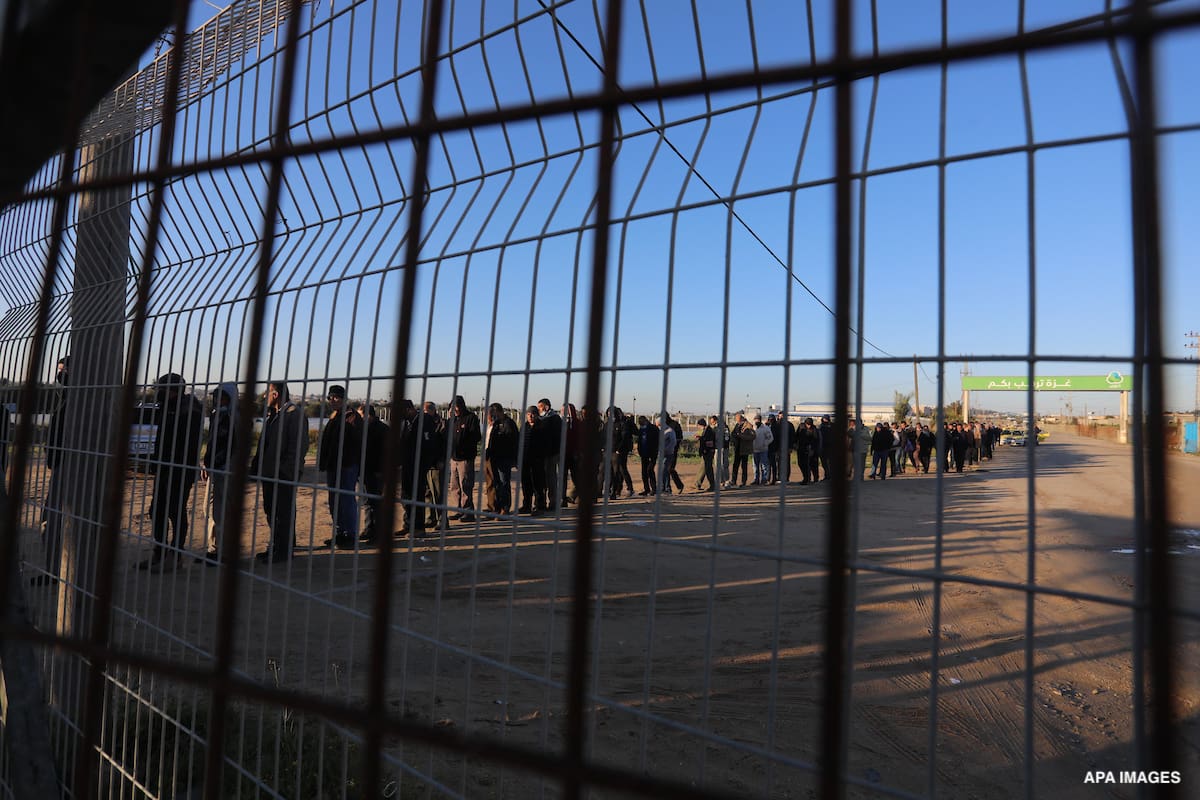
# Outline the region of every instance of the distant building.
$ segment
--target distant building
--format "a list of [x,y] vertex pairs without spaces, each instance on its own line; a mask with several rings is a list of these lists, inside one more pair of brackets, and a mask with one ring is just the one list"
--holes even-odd
[[[819,421],[823,415],[834,416],[834,405],[830,403],[799,403],[793,405],[787,416],[794,423],[799,420],[809,417]],[[861,418],[864,423],[872,425],[878,422],[892,422],[894,418],[894,408],[891,404],[863,403],[861,410]],[[855,417],[856,413],[855,407],[851,406],[848,411],[850,417]]]

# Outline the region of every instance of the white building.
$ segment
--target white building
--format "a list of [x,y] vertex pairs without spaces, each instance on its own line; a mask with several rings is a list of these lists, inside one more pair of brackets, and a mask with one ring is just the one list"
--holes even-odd
[[[808,417],[812,417],[818,423],[823,415],[834,416],[834,405],[830,403],[796,403],[788,413],[788,418],[794,424]],[[869,403],[863,403],[861,410],[861,419],[864,424],[873,425],[878,422],[892,422],[894,418],[894,408],[891,404]],[[852,405],[848,410],[851,417],[856,417],[856,409]]]

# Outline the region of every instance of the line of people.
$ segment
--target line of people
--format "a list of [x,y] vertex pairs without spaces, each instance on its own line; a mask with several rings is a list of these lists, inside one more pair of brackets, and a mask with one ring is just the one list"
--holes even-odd
[[[458,395],[444,417],[433,402],[398,401],[391,422],[400,427],[395,458],[403,523],[396,535],[422,537],[452,521],[474,522],[476,461],[483,447],[483,510],[492,514],[513,513],[513,471],[520,466],[521,490],[517,513],[538,516],[578,502],[585,453],[595,453],[597,493],[612,499],[684,492],[677,465],[684,434],[681,424],[668,414],[635,417],[614,406],[602,415],[567,403],[557,412],[547,397],[527,409],[519,427],[498,403],[487,407],[485,426]],[[197,478],[207,484],[207,562],[218,563],[231,497],[229,491],[239,408],[237,384],[222,383],[213,396],[206,447],[201,455],[204,410],[178,373],[167,373],[154,384],[157,432],[150,468],[155,478],[151,506],[154,552],[138,568],[160,571],[174,567],[188,538],[187,503]],[[718,414],[699,419],[695,439],[702,466],[692,489],[702,492],[739,487],[790,482],[792,450],[803,485],[829,479],[834,438],[831,417],[806,418],[796,427],[783,415],[756,416],[752,422],[739,412],[729,428]],[[349,404],[344,385],[331,385],[325,397],[329,411],[317,443],[317,469],[323,474],[333,534],[325,545],[349,549],[378,542],[390,428],[371,405]],[[296,497],[309,447],[309,421],[282,381],[267,384],[262,430],[248,472],[259,485],[270,535],[268,547],[255,556],[262,562],[290,559],[295,546]],[[850,420],[846,441],[853,478],[855,440],[862,434],[862,450],[870,454],[872,479],[903,473],[907,465],[927,473],[933,452],[941,452],[946,472],[991,457],[1001,429],[991,425],[950,423],[939,440],[926,424],[877,424],[872,434]],[[46,514],[51,523],[63,489],[53,476],[60,456],[65,398],[51,418],[47,463],[51,471]],[[47,537],[47,574],[57,574],[56,538]],[[59,361],[56,379],[66,387],[68,358]],[[630,458],[640,461],[640,491],[636,491]]]
[[[485,506],[492,513],[509,513],[512,509],[509,472],[517,464],[518,446],[524,450],[521,459],[521,497],[517,513],[539,516],[578,502],[585,452],[596,453],[595,487],[611,499],[659,494],[684,491],[684,484],[676,467],[683,433],[681,424],[665,412],[651,420],[645,416],[634,417],[613,406],[601,417],[586,406],[579,409],[567,402],[558,413],[545,397],[534,406],[527,407],[519,431],[497,403],[490,407],[485,464]],[[637,492],[629,463],[635,451],[640,461],[641,492]]]
[[[893,426],[885,422],[877,423],[867,443],[872,466],[868,479],[881,479],[905,473],[907,465],[922,473],[928,473],[934,452],[941,452],[943,472],[963,472],[965,466],[978,464],[993,457],[994,448],[1000,442],[1001,430],[998,426],[976,422],[970,423],[953,422],[947,424],[939,438],[926,424],[918,423],[910,426],[905,420]],[[853,450],[853,440],[849,444]]]

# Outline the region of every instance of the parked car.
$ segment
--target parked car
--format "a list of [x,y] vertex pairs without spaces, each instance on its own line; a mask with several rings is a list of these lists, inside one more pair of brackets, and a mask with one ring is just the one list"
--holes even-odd
[[129,436],[129,451],[132,461],[140,466],[144,466],[155,452],[156,441],[158,428],[157,424],[159,405],[152,403],[144,403],[136,406]]
[[1013,431],[1009,439],[1009,444],[1013,446],[1018,446],[1023,447],[1027,445],[1027,437],[1025,431]]

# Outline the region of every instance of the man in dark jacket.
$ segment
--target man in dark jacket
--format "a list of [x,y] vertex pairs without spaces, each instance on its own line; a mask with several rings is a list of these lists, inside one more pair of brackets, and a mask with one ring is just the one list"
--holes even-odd
[[525,418],[520,430],[523,447],[521,471],[521,501],[518,513],[533,515],[542,515],[546,508],[546,495],[544,458],[548,443],[540,428],[540,416],[536,406],[529,406],[525,413]]
[[[712,426],[706,418],[701,417],[698,422],[700,428],[696,436],[697,442],[697,448],[703,462],[703,466],[698,476],[694,487],[696,491],[713,491],[716,485],[714,471],[714,458],[717,450],[716,427],[716,419],[714,415]],[[707,480],[707,487],[702,486]]]
[[795,436],[795,444],[797,465],[801,475],[800,485],[808,485],[819,478],[813,474],[812,467],[815,453],[819,451],[819,442],[816,430],[812,423],[812,418],[806,418],[797,428]]
[[871,439],[872,463],[872,472],[870,477],[885,480],[887,476],[889,453],[892,449],[894,442],[894,438],[890,430],[884,427],[883,423],[877,423]]
[[271,533],[269,548],[256,554],[257,560],[263,563],[285,561],[291,558],[295,543],[295,507],[297,484],[301,476],[308,447],[308,423],[302,408],[292,401],[286,383],[277,380],[268,384],[265,416],[261,435],[250,468],[251,474],[259,480],[263,498],[263,506]]
[[818,429],[821,439],[819,458],[822,476],[820,480],[829,480],[834,441],[832,421],[830,415],[823,415]]
[[560,476],[560,450],[563,426],[562,419],[554,409],[546,397],[538,401],[537,406],[539,414],[538,432],[542,450],[542,466],[543,476],[542,481],[547,497],[546,509],[552,512],[557,508],[561,497]]
[[451,465],[449,481],[449,500],[461,510],[449,518],[469,522],[474,521],[473,491],[476,459],[482,436],[478,417],[470,411],[463,397],[456,396],[452,405],[448,424],[451,441]]
[[399,509],[403,509],[404,517],[403,529],[418,538],[424,535],[425,521],[424,511],[415,507],[415,498],[423,496],[425,486],[421,442],[423,417],[410,399],[401,399],[396,407],[397,418],[394,424],[399,425],[398,479]]
[[954,423],[952,433],[951,445],[955,464],[955,471],[961,473],[965,465],[970,444],[964,424]]
[[639,429],[638,450],[641,462],[641,470],[643,489],[639,496],[649,496],[657,493],[656,465],[659,449],[659,429],[644,416],[640,416],[638,420]]
[[779,418],[774,414],[768,414],[767,424],[771,434],[771,440],[768,446],[768,484],[772,485],[777,484],[781,477],[780,461],[781,429]]
[[425,525],[429,528],[439,529],[445,513],[443,504],[446,493],[446,469],[447,422],[438,412],[436,404],[431,401],[424,401],[422,408],[422,416],[423,422],[421,426],[423,475],[425,479],[424,498],[426,505],[425,512]]
[[634,477],[629,472],[629,453],[634,452],[634,445],[637,440],[637,426],[632,416],[619,409],[614,409],[612,436],[613,440],[613,451],[617,454],[616,465],[612,472],[612,496],[614,500],[620,497],[620,490],[624,485],[626,497],[634,497]]
[[488,408],[489,431],[485,453],[485,468],[490,472],[495,499],[495,512],[506,514],[511,512],[512,503],[511,490],[511,471],[516,463],[519,433],[513,420],[505,414],[499,403],[493,403]]
[[334,535],[326,544],[341,548],[351,549],[355,547],[358,533],[358,507],[355,492],[359,477],[362,442],[362,429],[361,418],[355,410],[346,408],[346,388],[340,385],[332,385],[326,397],[331,413],[322,431],[318,447],[318,468],[326,475],[327,499]]
[[[154,483],[151,511],[153,533],[156,545],[151,558],[140,563],[137,568],[167,571],[176,568],[180,561],[179,548],[186,546],[188,539],[187,503],[198,474],[204,408],[193,395],[185,393],[186,386],[183,377],[175,373],[160,376],[156,385],[156,402],[160,405],[153,461]],[[172,528],[171,548],[177,552],[164,558],[168,526]]]
[[213,406],[210,416],[208,441],[202,461],[201,480],[207,482],[206,504],[208,511],[207,546],[207,563],[211,566],[219,563],[219,552],[223,535],[229,479],[238,401],[236,384],[227,382],[221,384],[213,397]]
[[363,461],[361,479],[364,494],[365,520],[360,542],[364,544],[374,544],[377,536],[377,527],[384,486],[384,451],[389,433],[389,426],[378,418],[374,406],[368,403],[363,408]]
[[683,439],[682,425],[668,413],[664,411],[662,416],[666,424],[675,434],[675,447],[667,458],[665,466],[665,474],[669,482],[673,483],[678,492],[682,493],[684,489],[684,484],[677,471],[677,463],[680,449]]
[[753,445],[755,437],[755,428],[740,411],[735,416],[735,422],[731,435],[733,451],[733,466],[730,480],[726,488],[734,488],[738,483],[738,474],[740,469],[741,477],[741,486],[745,487],[748,474],[748,463],[753,451]]
[[917,457],[924,474],[929,472],[931,455],[935,446],[935,438],[929,427],[923,424],[918,424],[918,432],[916,441],[917,451]]

